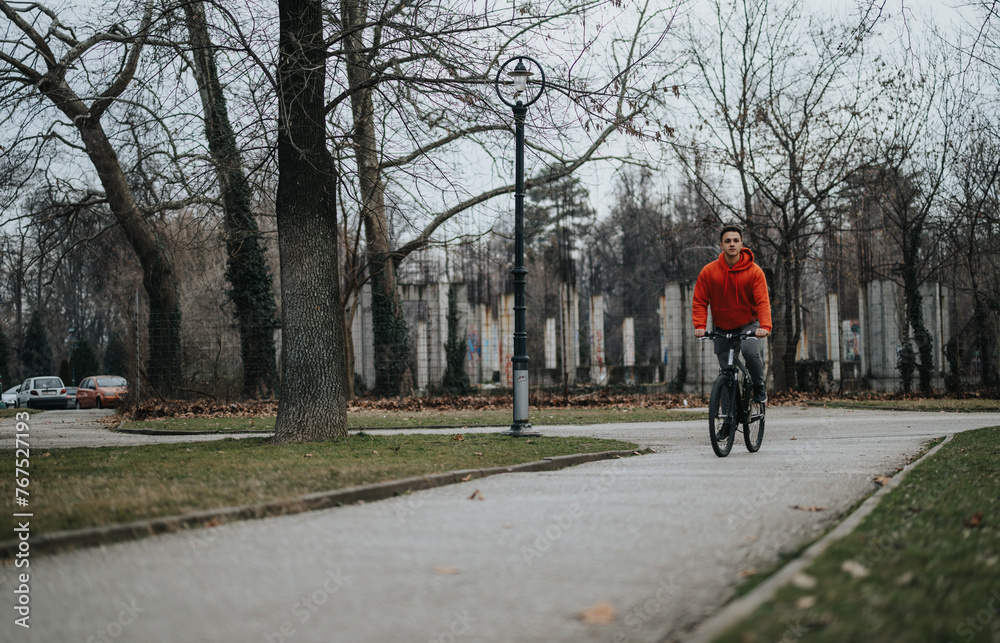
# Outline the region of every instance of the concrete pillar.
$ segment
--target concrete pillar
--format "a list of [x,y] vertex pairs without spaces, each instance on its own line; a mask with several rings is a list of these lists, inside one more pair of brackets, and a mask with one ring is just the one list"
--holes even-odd
[[372,325],[371,295],[370,284],[366,283],[362,287],[359,297],[357,310],[352,321],[351,330],[352,341],[354,352],[354,372],[360,376],[369,390],[375,386],[374,351]]
[[433,299],[428,303],[433,315],[430,325],[431,335],[431,373],[432,381],[437,385],[443,379],[447,364],[445,347],[448,337],[448,325],[447,318],[449,303],[448,293],[450,284],[444,280],[432,285],[428,290],[430,295]]
[[869,330],[868,325],[869,318],[868,309],[868,298],[866,292],[866,287],[862,286],[858,290],[859,331],[856,339],[858,352],[859,368],[859,377],[864,378],[867,374],[870,363],[867,354],[869,343],[867,338]]
[[483,384],[483,338],[482,331],[484,327],[486,305],[482,304],[475,304],[470,315],[466,333],[467,359],[467,372],[471,384]]
[[483,314],[481,327],[482,383],[493,383],[493,373],[499,371],[499,353],[496,321],[493,316],[493,308],[489,305],[483,305]]
[[900,329],[905,320],[901,319],[901,309],[898,300],[900,294],[897,284],[887,280],[875,280],[866,285],[868,306],[866,315],[868,330],[864,335],[867,345],[864,353],[868,361],[868,370],[871,374],[871,386],[877,390],[893,389],[897,385],[899,376],[896,368],[897,354],[902,347]]
[[416,382],[418,389],[422,391],[426,390],[429,381],[428,336],[428,325],[423,319],[417,322],[416,336],[417,372]]
[[677,381],[678,371],[683,361],[686,367],[685,385],[699,385],[702,371],[699,355],[701,347],[694,336],[690,311],[691,299],[691,289],[689,284],[672,282],[665,285],[664,294],[661,298],[661,352],[665,367],[665,382]]
[[828,293],[826,299],[826,333],[827,355],[826,359],[832,362],[833,380],[838,383],[841,379],[840,325],[839,308],[839,296],[835,293]]
[[546,370],[556,369],[558,365],[557,360],[557,331],[556,318],[552,317],[545,319],[544,343],[545,351],[544,362]]
[[560,338],[560,350],[569,386],[575,384],[576,370],[579,363],[579,297],[575,284],[562,283],[559,290],[560,308],[560,326],[562,330]]
[[591,382],[596,385],[603,385],[607,383],[607,371],[605,350],[604,323],[604,300],[603,295],[593,295],[590,300],[590,360]]
[[625,317],[622,324],[623,342],[623,364],[627,367],[634,367],[635,363],[635,342],[634,317]]
[[564,340],[566,344],[563,353],[568,375],[568,383],[571,385],[575,384],[576,373],[580,363],[579,357],[580,347],[579,293],[575,284],[564,284],[563,288],[568,292],[562,299],[567,307],[566,314],[568,333],[564,333]]

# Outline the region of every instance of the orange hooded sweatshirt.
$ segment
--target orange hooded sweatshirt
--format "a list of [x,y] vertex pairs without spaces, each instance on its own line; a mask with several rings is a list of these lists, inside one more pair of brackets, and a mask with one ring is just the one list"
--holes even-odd
[[754,255],[749,249],[743,248],[739,259],[733,267],[729,267],[722,252],[716,261],[708,264],[701,270],[695,285],[692,307],[693,324],[696,329],[705,329],[707,324],[707,308],[711,306],[714,327],[726,330],[736,330],[758,319],[761,329],[770,331],[772,327],[770,304],[765,276],[761,268],[754,261]]

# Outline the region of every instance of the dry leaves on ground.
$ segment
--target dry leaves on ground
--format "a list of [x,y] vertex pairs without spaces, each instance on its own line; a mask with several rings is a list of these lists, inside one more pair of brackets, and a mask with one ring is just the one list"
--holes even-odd
[[981,527],[983,520],[983,515],[980,511],[975,514],[967,519],[963,520],[963,524],[967,527],[974,528]]
[[869,574],[869,570],[864,566],[856,561],[852,560],[848,560],[841,564],[841,570],[847,573],[856,579],[863,578]]
[[582,610],[577,614],[577,618],[585,625],[607,625],[613,623],[617,615],[616,610],[613,605],[608,602],[603,602]]
[[821,507],[814,505],[808,506],[792,505],[791,508],[796,510],[800,510],[808,512],[821,512],[826,510],[826,507]]

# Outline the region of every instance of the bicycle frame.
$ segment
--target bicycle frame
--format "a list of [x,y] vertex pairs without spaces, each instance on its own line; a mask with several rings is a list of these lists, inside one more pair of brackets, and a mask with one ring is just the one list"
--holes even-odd
[[[740,424],[750,420],[750,405],[752,397],[752,379],[748,370],[736,353],[743,340],[752,339],[757,340],[754,330],[743,333],[722,333],[715,331],[710,331],[705,334],[706,339],[722,338],[729,342],[728,364],[720,369],[720,373],[727,375],[732,381],[730,402],[726,414],[729,425],[735,430]],[[741,340],[739,345],[733,340]]]

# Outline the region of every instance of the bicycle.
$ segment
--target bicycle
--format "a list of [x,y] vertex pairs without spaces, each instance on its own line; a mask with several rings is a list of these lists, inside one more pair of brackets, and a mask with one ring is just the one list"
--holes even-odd
[[709,404],[709,422],[710,440],[713,450],[718,457],[726,457],[731,450],[736,433],[740,424],[748,452],[757,452],[762,444],[765,423],[766,403],[754,402],[752,380],[749,372],[741,360],[737,358],[736,351],[744,339],[757,339],[753,329],[744,333],[722,333],[715,331],[707,331],[702,339],[723,338],[729,342],[728,364],[722,368],[712,387]]

